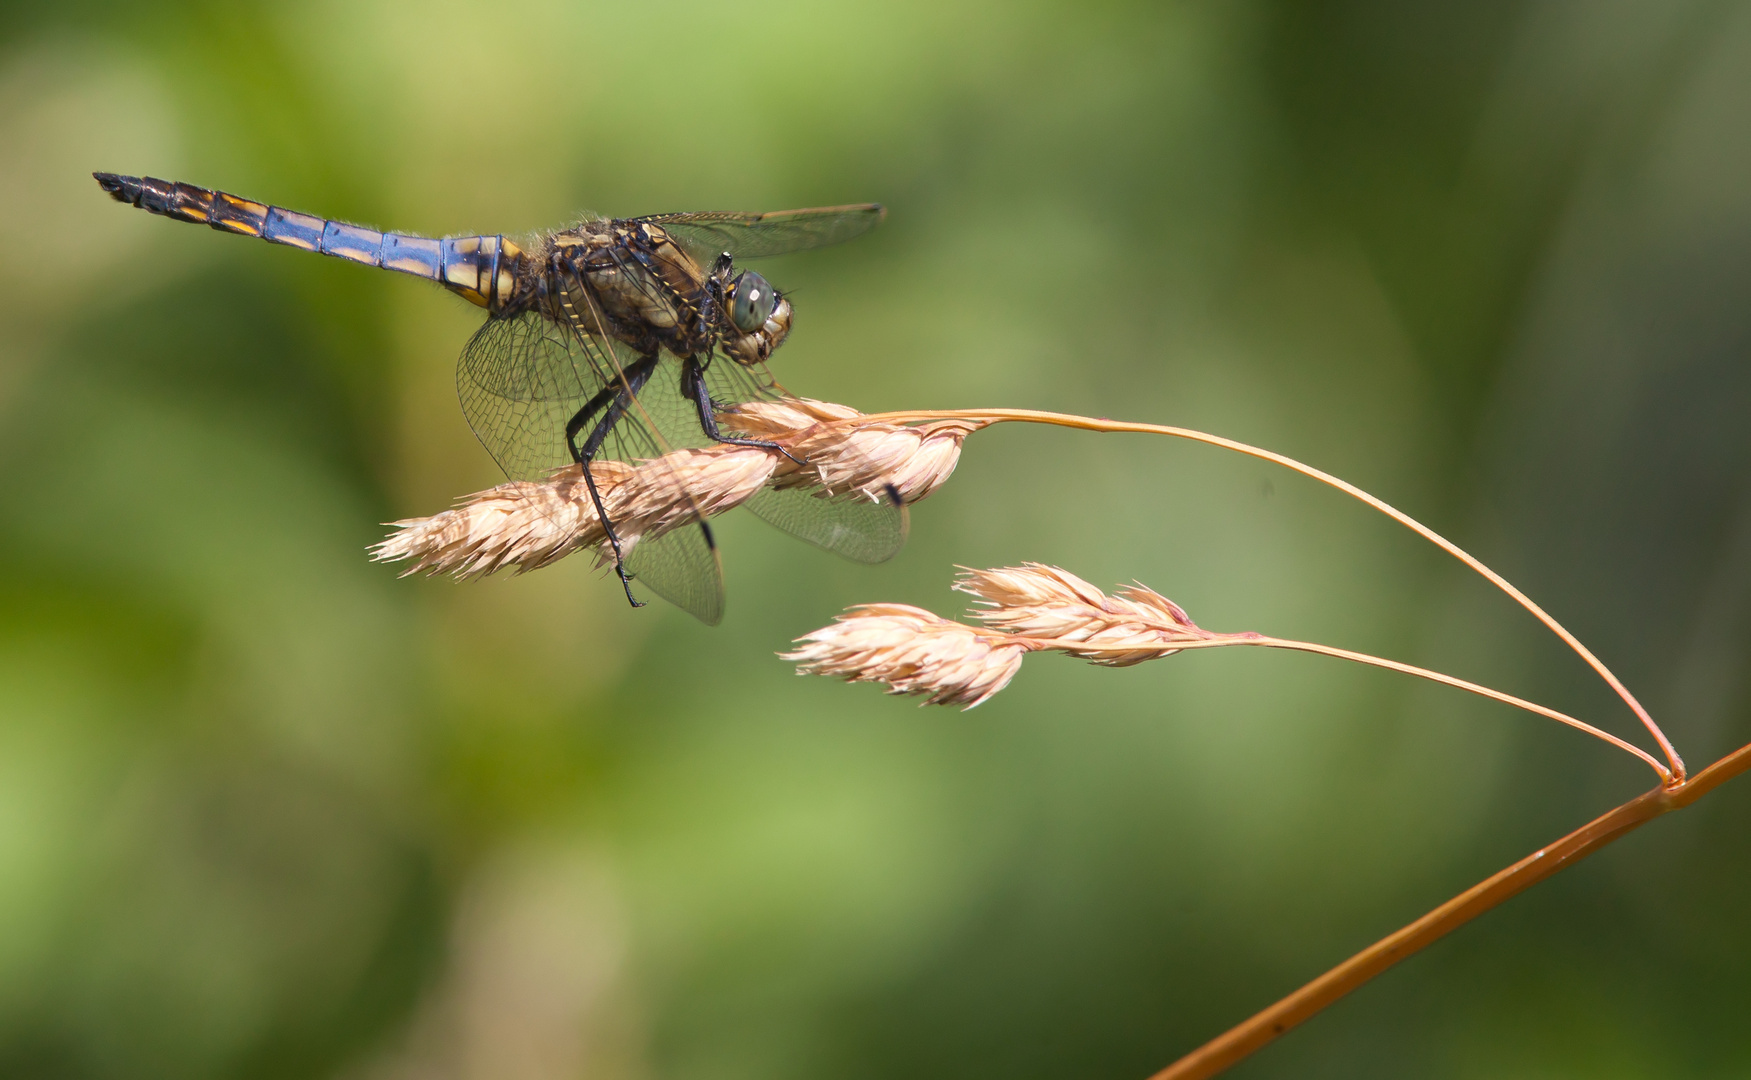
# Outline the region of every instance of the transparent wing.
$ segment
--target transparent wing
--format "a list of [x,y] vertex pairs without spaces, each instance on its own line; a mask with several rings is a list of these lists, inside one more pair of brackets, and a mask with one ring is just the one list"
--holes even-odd
[[814,249],[844,242],[871,230],[885,218],[885,208],[879,204],[852,205],[756,213],[728,212],[700,212],[651,215],[635,220],[659,224],[702,266],[708,266],[720,253],[727,252],[738,259],[752,259]]
[[[909,514],[896,498],[873,501],[856,494],[828,497],[805,488],[762,490],[743,505],[765,521],[813,545],[860,563],[880,563],[892,558],[903,547],[909,530]],[[719,355],[706,370],[706,380],[714,402],[720,404],[773,399],[786,395],[764,366],[746,367]]]
[[854,495],[828,499],[801,489],[772,489],[768,487],[742,505],[768,523],[808,543],[860,563],[876,564],[890,560],[904,546],[910,524],[905,507],[870,502]]
[[[580,282],[562,282],[573,316],[564,324],[533,312],[489,320],[467,345],[458,366],[458,392],[466,419],[487,450],[512,479],[541,479],[554,469],[573,464],[565,433],[569,420],[588,404],[602,410],[628,385],[626,371],[641,359],[605,335],[585,328],[602,325]],[[722,568],[701,515],[696,522],[636,543],[628,554],[627,567],[641,585],[714,626],[723,614]],[[637,463],[657,460],[671,446],[665,428],[684,434],[686,416],[697,429],[697,415],[680,395],[678,363],[665,357],[606,436],[595,458]],[[673,484],[672,499],[689,500],[680,477],[659,469],[645,472],[648,482]],[[595,417],[581,430],[580,443],[596,421]]]
[[717,626],[722,620],[725,606],[721,561],[708,523],[702,520],[695,525],[685,525],[648,540],[641,540],[626,557],[626,567],[637,582],[665,600],[690,613],[708,626]]
[[[693,524],[683,525],[649,539],[641,539],[626,556],[626,568],[641,585],[711,626],[722,621],[725,603],[720,557],[710,528],[702,513],[695,510]],[[666,356],[636,396],[635,403],[603,445],[603,452],[613,459],[631,461],[653,460],[672,448],[707,445],[695,405],[681,393],[679,361]],[[676,502],[692,503],[681,478],[671,471],[648,471],[649,482],[672,485],[668,498]]]
[[569,419],[615,381],[611,371],[604,373],[570,333],[534,311],[512,316],[490,318],[465,346],[457,370],[458,395],[466,420],[478,438],[510,479],[537,480],[572,461],[564,432]]

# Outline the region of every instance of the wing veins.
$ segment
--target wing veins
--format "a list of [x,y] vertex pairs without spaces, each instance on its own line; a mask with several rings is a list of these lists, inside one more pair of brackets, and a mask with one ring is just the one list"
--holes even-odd
[[[604,440],[630,444],[644,443],[648,464],[642,467],[663,472],[673,497],[687,505],[692,519],[654,537],[641,537],[627,555],[634,576],[654,592],[713,626],[721,621],[723,609],[721,566],[705,515],[674,469],[661,459],[669,450],[666,438],[645,407],[639,392],[632,391],[600,311],[574,270],[572,278],[599,332],[592,336],[583,325],[570,299],[571,288],[562,290],[562,301],[573,334],[582,348],[599,356],[604,352],[631,404]],[[697,551],[688,549],[703,538],[706,561],[700,564]],[[623,275],[626,267],[618,252],[611,253]],[[696,596],[687,586],[703,586],[704,593]],[[638,453],[637,445],[627,446],[628,454]],[[604,343],[599,349],[592,337]]]

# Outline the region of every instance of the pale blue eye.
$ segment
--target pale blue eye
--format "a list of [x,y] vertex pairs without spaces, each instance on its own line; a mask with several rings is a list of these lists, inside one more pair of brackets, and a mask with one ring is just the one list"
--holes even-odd
[[736,327],[744,333],[752,333],[763,327],[774,307],[775,295],[771,286],[761,275],[752,271],[746,271],[735,279],[732,319]]

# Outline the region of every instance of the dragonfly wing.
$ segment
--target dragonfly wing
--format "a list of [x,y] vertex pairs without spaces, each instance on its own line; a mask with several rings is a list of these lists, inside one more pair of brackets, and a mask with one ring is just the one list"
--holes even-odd
[[[860,563],[880,563],[892,558],[904,544],[910,527],[907,509],[896,500],[884,497],[873,500],[854,493],[829,498],[814,488],[765,489],[744,503],[749,510],[772,525],[818,547]],[[717,357],[706,370],[706,381],[713,400],[719,404],[776,399],[786,395],[764,366],[744,366],[724,357]]]
[[677,240],[701,266],[708,266],[720,253],[728,252],[737,259],[752,259],[815,249],[847,241],[874,228],[885,218],[885,208],[879,204],[852,205],[755,213],[727,212],[700,212],[651,215],[637,220],[657,224]]
[[721,561],[708,524],[701,521],[696,524],[687,524],[648,540],[640,540],[627,555],[626,566],[638,584],[693,615],[708,626],[718,625],[722,619],[725,605],[721,577]]
[[743,504],[756,515],[776,527],[811,544],[857,562],[872,564],[888,561],[903,547],[910,527],[906,507],[883,500],[876,503],[856,495],[828,498],[805,489],[767,489],[763,490]]
[[[458,368],[458,392],[470,427],[511,478],[540,480],[554,468],[573,464],[565,433],[568,423],[586,404],[604,407],[628,386],[626,371],[641,358],[602,331],[603,323],[581,282],[573,279],[559,283],[569,303],[564,323],[533,311],[487,322],[465,349]],[[671,445],[669,430],[687,439],[686,420],[698,429],[697,415],[679,392],[679,364],[665,357],[602,442],[594,459],[653,464],[641,472],[641,482],[672,484],[675,500],[691,500],[680,477],[659,462]],[[711,625],[721,620],[723,609],[722,573],[700,514],[672,531],[634,543],[627,567],[647,588]],[[580,430],[580,446],[602,414],[599,410]]]
[[458,394],[465,418],[477,437],[511,479],[539,479],[573,461],[564,435],[567,422],[584,404],[599,395],[614,376],[600,370],[569,332],[533,311],[516,316],[490,318],[465,346],[457,371]]

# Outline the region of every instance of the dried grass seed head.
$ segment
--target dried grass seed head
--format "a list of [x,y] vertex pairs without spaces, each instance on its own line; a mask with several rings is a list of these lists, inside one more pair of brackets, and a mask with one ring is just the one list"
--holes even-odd
[[[393,522],[398,530],[370,549],[375,561],[413,560],[406,572],[451,573],[463,580],[511,567],[522,573],[543,567],[581,548],[594,548],[599,562],[611,559],[607,537],[579,465],[559,469],[542,481],[516,481],[465,497],[459,506],[434,516]],[[709,447],[676,451],[637,465],[607,459],[591,463],[591,473],[625,552],[640,540],[727,510],[763,488],[779,457],[768,450],[720,444]]]
[[820,424],[859,419],[863,414],[851,407],[807,398],[785,397],[769,400],[760,400],[738,403],[718,414],[720,422],[745,436],[783,442]]
[[1126,666],[1170,655],[1186,644],[1219,636],[1198,627],[1176,603],[1138,583],[1110,596],[1068,571],[1036,562],[1019,566],[982,570],[963,568],[953,588],[977,597],[982,605],[971,613],[991,628],[1050,642],[1050,646],[1105,666]]
[[1013,678],[1030,646],[1005,634],[944,619],[928,611],[903,604],[870,604],[851,608],[829,625],[796,640],[801,647],[780,656],[798,664],[798,673],[827,675],[855,682],[878,682],[887,685],[890,693],[927,696],[927,704],[959,704],[971,709],[1002,689]]
[[[577,465],[541,481],[516,481],[464,497],[456,508],[428,517],[391,522],[397,531],[369,549],[375,562],[413,560],[404,573],[450,573],[460,579],[482,576],[510,566],[522,572],[541,568],[580,548],[605,542],[605,534]],[[591,471],[604,498],[624,485],[637,472],[633,466],[616,460],[594,463]]]
[[[721,444],[675,451],[637,465],[601,459],[590,468],[624,554],[641,540],[739,505],[770,483],[774,487],[821,487],[824,495],[885,500],[892,489],[905,504],[930,494],[953,473],[965,435],[985,425],[981,421],[947,420],[911,426],[865,421],[856,409],[811,399],[786,398],[740,404],[722,414],[725,425],[740,433],[784,445],[792,457],[769,449]],[[452,573],[464,579],[512,567],[521,573],[546,566],[580,548],[594,549],[599,563],[610,559],[607,537],[578,465],[557,470],[543,481],[518,481],[468,496],[456,508],[431,517],[393,522],[397,530],[370,550],[376,561],[412,560],[407,572]]]
[[744,434],[781,443],[801,464],[786,458],[774,473],[774,487],[817,486],[830,496],[856,495],[876,501],[886,498],[891,488],[905,504],[929,496],[954,473],[965,436],[987,425],[987,421],[955,419],[908,425],[868,419],[849,407],[808,399],[788,398],[777,401],[745,403],[726,414],[723,420]]
[[[764,487],[781,456],[763,448],[720,443],[705,447],[677,450],[640,465],[633,480],[602,496],[623,552],[629,552],[641,538],[658,536],[681,525],[717,515],[742,503]],[[604,538],[598,542],[598,558],[609,558]]]

